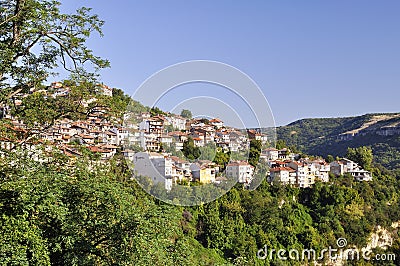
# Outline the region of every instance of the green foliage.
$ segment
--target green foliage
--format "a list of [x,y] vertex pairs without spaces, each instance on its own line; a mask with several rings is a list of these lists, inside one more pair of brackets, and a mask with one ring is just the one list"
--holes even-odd
[[327,163],[330,163],[334,161],[336,159],[331,155],[329,153],[325,159]]
[[122,89],[113,88],[112,91],[112,98],[108,101],[106,106],[108,107],[107,114],[118,119],[119,124],[122,124],[124,114],[127,109],[127,107],[130,103],[131,99],[129,95],[125,94]]
[[89,78],[93,78],[93,73],[88,73],[83,69],[88,63],[97,68],[109,67],[109,62],[98,57],[86,46],[86,41],[94,31],[102,35],[101,28],[104,22],[99,19],[97,15],[90,14],[91,9],[83,7],[77,10],[75,14],[64,14],[60,12],[60,3],[52,0],[21,0],[17,1],[3,0],[0,6],[0,37],[0,88],[1,93],[0,102],[2,103],[18,92],[27,92],[32,88],[39,88],[42,82],[46,80],[55,68],[60,65],[67,70]]
[[[162,204],[147,194],[134,182],[129,180],[130,175],[122,157],[118,156],[108,162],[95,161],[93,157],[80,157],[71,166],[71,161],[61,154],[51,154],[51,160],[33,161],[28,153],[22,151],[1,161],[0,204],[1,219],[0,263],[47,265],[101,265],[105,264],[134,265],[201,265],[206,263],[221,265],[240,263],[252,265],[274,264],[278,258],[262,260],[257,259],[257,251],[265,245],[271,248],[297,249],[312,248],[318,252],[329,245],[334,246],[337,238],[345,237],[351,245],[363,246],[377,224],[387,228],[400,217],[398,186],[400,181],[383,167],[373,168],[374,180],[370,182],[355,182],[347,176],[335,178],[330,186],[319,182],[312,188],[302,189],[277,184],[271,185],[264,180],[256,190],[250,191],[237,185],[222,197],[208,204],[185,208]],[[210,187],[201,186],[175,187],[166,196],[172,198],[179,196],[183,205],[182,192],[189,192],[187,200],[200,197],[208,198]],[[166,193],[164,188],[159,193]]]
[[361,146],[363,147],[352,148],[348,148],[346,156],[348,159],[352,160],[357,163],[363,168],[368,170],[372,167],[371,166],[373,160],[373,156],[372,149],[369,147]]
[[214,142],[209,142],[203,147],[199,147],[200,152],[200,156],[197,158],[200,160],[208,160],[213,161],[216,155],[216,146]]
[[152,116],[162,115],[164,116],[167,114],[159,108],[157,107],[152,107],[150,110],[151,117]]
[[128,111],[134,114],[140,114],[142,112],[146,112],[150,110],[139,102],[132,99],[130,99],[129,105],[127,107],[127,111]]
[[222,167],[221,170],[224,170],[226,164],[229,162],[230,158],[230,153],[226,153],[222,151],[217,151],[216,153],[213,161],[221,167]]
[[[374,180],[370,182],[356,182],[349,176],[334,177],[331,184],[316,183],[313,188],[302,189],[268,183],[264,180],[256,190],[251,191],[238,184],[227,193],[215,201],[186,209],[162,203],[145,193],[132,178],[127,166],[120,153],[108,161],[99,161],[97,155],[81,148],[82,157],[71,159],[61,153],[38,146],[37,151],[17,149],[1,156],[0,165],[0,264],[5,265],[266,265],[283,265],[277,258],[263,260],[257,259],[257,251],[265,245],[273,249],[312,248],[319,250],[334,245],[338,237],[345,237],[351,245],[363,246],[377,224],[387,228],[400,217],[399,191],[400,171],[387,171],[383,166],[372,164],[372,149],[358,146],[371,146],[377,161],[392,166],[398,166],[400,161],[399,136],[361,135],[349,143],[336,140],[338,134],[359,127],[372,117],[368,115],[364,117],[302,120],[278,129],[280,136],[290,147],[295,146],[308,153],[344,155],[348,146],[349,157],[373,172]],[[13,104],[18,93],[27,93],[32,87],[36,91],[25,98],[20,106],[13,109],[13,114],[22,119],[31,127],[49,126],[58,118],[82,119],[100,109],[120,120],[123,110],[144,112],[149,110],[138,102],[132,101],[120,90],[113,88],[113,98],[98,94],[99,87],[93,76],[82,69],[87,61],[98,67],[107,67],[108,62],[93,55],[84,43],[93,31],[101,33],[102,22],[85,7],[73,15],[62,14],[56,1],[19,0],[15,1],[0,1],[0,102]],[[171,198],[171,203],[187,204],[195,198],[205,201],[220,193],[222,188],[210,185],[188,186],[174,186],[170,193],[148,181],[144,188]],[[66,97],[51,98],[52,91],[41,84],[60,63],[75,74],[63,84],[71,89]],[[191,160],[210,154],[213,147],[205,147],[202,151],[194,145],[193,138],[185,142],[183,153]],[[24,131],[10,133],[11,124],[1,120],[0,135],[16,141],[27,137]],[[253,139],[250,144],[249,160],[252,165],[257,166],[262,144]],[[229,154],[218,150],[213,159],[222,166],[229,160]],[[268,169],[263,165],[259,165],[256,174],[264,178]],[[391,249],[398,254],[400,237],[396,235]],[[86,106],[78,104],[94,97],[98,98]],[[164,114],[159,108],[152,108],[151,115]],[[183,109],[182,116],[191,117],[190,111]],[[290,265],[299,265],[305,262],[290,261]],[[282,140],[276,147],[287,147]]]
[[177,144],[173,143],[172,144],[168,146],[169,145],[165,145],[164,148],[163,146],[164,152],[169,153],[173,156],[176,156],[182,159],[184,159],[184,155],[182,151],[180,150],[176,150],[176,145]]
[[[51,161],[36,162],[32,160],[22,152],[2,161],[0,171],[2,178],[0,185],[0,230],[0,264],[64,265],[129,265],[133,263],[137,265],[199,265],[205,256],[210,263],[218,262],[224,264],[225,260],[214,252],[202,247],[192,238],[184,235],[181,225],[182,219],[182,209],[157,202],[142,191],[135,182],[130,181],[123,162],[118,157],[108,162],[102,162],[87,158],[78,158],[72,166],[69,160],[60,154],[52,154]],[[194,245],[197,251],[191,251]],[[9,165],[12,160],[13,166]]]
[[261,152],[262,144],[260,140],[251,139],[250,144],[249,157],[248,161],[252,166],[256,167],[259,161],[260,156]]
[[287,148],[285,140],[279,139],[278,141],[277,139],[276,145],[276,149],[279,149],[280,150],[284,148]]
[[186,109],[182,109],[182,110],[180,115],[185,118],[187,119],[191,119],[192,117],[192,113],[191,111]]
[[175,130],[173,126],[171,125],[166,125],[165,127],[164,125],[164,130],[167,132],[171,132]]
[[194,160],[200,157],[201,153],[200,149],[194,145],[194,143],[193,138],[189,137],[184,143],[183,145],[183,149],[182,151],[185,157],[189,160]]
[[[278,127],[277,132],[278,138],[284,140],[289,146],[294,145],[301,151],[307,154],[312,154],[325,157],[330,154],[341,157],[345,156],[349,147],[354,148],[365,146],[371,147],[374,155],[375,162],[382,164],[386,167],[393,169],[400,168],[400,135],[386,136],[377,135],[374,130],[387,125],[398,123],[400,119],[395,117],[385,121],[378,122],[363,134],[356,136],[350,140],[342,140],[338,139],[339,134],[359,128],[371,120],[373,116],[378,114],[369,114],[357,117],[333,118],[305,119],[297,121],[286,126]],[[385,114],[388,115],[396,115],[394,114]]]

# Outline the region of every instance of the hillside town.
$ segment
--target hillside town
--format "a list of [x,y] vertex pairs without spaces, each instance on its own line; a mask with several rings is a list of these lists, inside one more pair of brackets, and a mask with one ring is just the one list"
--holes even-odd
[[[363,169],[354,162],[345,158],[328,163],[321,158],[317,159],[302,158],[297,154],[291,152],[288,148],[278,149],[269,147],[268,136],[259,130],[254,129],[242,130],[227,126],[221,119],[189,118],[170,113],[164,113],[152,114],[148,111],[136,113],[127,111],[124,115],[124,123],[119,123],[103,114],[108,111],[100,108],[93,112],[84,120],[75,121],[65,118],[58,120],[50,127],[40,132],[39,137],[42,141],[60,149],[63,153],[71,158],[82,155],[77,147],[78,143],[92,152],[98,154],[102,160],[110,159],[118,152],[122,153],[125,158],[134,165],[134,175],[146,176],[151,178],[154,183],[163,183],[166,190],[171,190],[174,184],[188,184],[192,182],[197,182],[202,184],[213,183],[217,184],[230,179],[246,185],[250,184],[256,171],[255,167],[246,160],[230,160],[221,166],[210,160],[188,160],[181,156],[177,156],[176,152],[182,151],[186,142],[191,139],[195,147],[205,147],[211,144],[224,153],[233,152],[245,154],[249,148],[251,140],[258,140],[261,144],[260,163],[268,165],[267,180],[272,183],[277,182],[302,188],[310,187],[318,181],[329,182],[330,176],[349,174],[359,181],[368,181],[372,179],[371,173]],[[8,106],[3,106],[2,111],[2,118],[10,120],[15,131],[23,131],[27,128],[23,121],[17,119],[10,114]],[[69,94],[69,88],[58,82],[54,82],[46,92],[51,91],[47,97],[63,97]],[[98,94],[112,98],[114,92],[109,86],[101,85],[98,89]],[[1,139],[1,148],[12,148],[13,143],[6,139]],[[15,105],[20,105],[26,95],[16,95]],[[96,98],[81,103],[87,105]]]

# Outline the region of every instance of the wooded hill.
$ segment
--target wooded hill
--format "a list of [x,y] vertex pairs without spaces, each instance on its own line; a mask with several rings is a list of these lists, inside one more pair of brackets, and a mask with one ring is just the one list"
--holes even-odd
[[278,127],[277,132],[278,138],[285,140],[288,146],[296,146],[302,153],[324,156],[330,154],[334,156],[345,156],[348,147],[370,146],[373,150],[375,161],[391,169],[400,168],[400,113],[391,113],[389,114],[370,114],[354,117],[332,118],[302,119],[289,124],[285,126]]

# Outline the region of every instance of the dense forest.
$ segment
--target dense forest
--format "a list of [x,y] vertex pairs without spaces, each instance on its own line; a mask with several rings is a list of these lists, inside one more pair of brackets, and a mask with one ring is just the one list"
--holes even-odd
[[[144,192],[131,177],[122,155],[106,162],[97,160],[89,151],[72,163],[69,158],[60,153],[55,152],[39,163],[29,158],[24,150],[11,155],[1,161],[0,206],[0,264],[5,265],[181,265],[304,265],[305,261],[289,261],[285,263],[275,258],[257,259],[257,251],[265,246],[276,249],[312,248],[318,251],[329,246],[335,246],[337,238],[346,238],[349,246],[365,247],[369,237],[378,225],[390,230],[392,223],[398,221],[400,216],[399,197],[399,177],[382,167],[373,167],[374,180],[370,182],[355,182],[351,176],[336,177],[331,184],[318,183],[312,188],[302,189],[263,182],[257,189],[252,191],[237,185],[222,197],[210,203],[192,207],[174,206],[161,202]],[[391,248],[384,251],[400,256],[400,237],[393,228],[394,241]],[[360,260],[357,265],[372,265]],[[387,260],[383,265],[396,265]],[[383,252],[377,248],[374,252]]]

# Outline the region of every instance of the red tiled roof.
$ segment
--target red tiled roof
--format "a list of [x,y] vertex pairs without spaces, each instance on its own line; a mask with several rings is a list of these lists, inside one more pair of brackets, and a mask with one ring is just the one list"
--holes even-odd
[[102,145],[101,148],[110,149],[116,149],[120,147],[114,145],[106,144],[107,145]]
[[209,122],[214,123],[214,122],[217,123],[223,122],[219,119],[217,118],[215,118],[210,120],[209,121]]
[[276,168],[272,168],[271,167],[270,172],[280,172],[282,171],[295,172],[295,170],[289,167],[274,167]]
[[241,161],[239,162],[232,162],[227,165],[228,166],[232,166],[247,165],[251,165],[247,162],[245,161]]
[[96,146],[89,146],[88,149],[93,152],[106,153],[111,152],[108,150],[102,149]]

